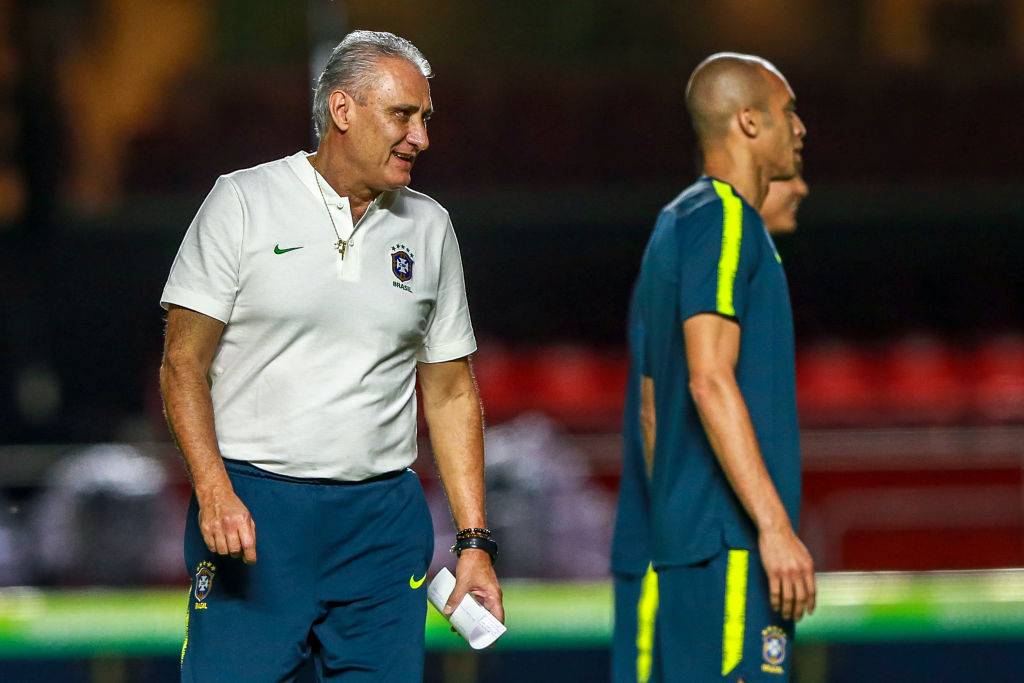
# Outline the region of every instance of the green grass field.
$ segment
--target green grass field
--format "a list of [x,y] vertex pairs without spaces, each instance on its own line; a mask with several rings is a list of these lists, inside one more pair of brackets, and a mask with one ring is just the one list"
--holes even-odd
[[[818,612],[798,625],[799,640],[804,643],[969,639],[1024,640],[1024,569],[970,572],[898,573],[837,573],[820,575]],[[0,589],[0,657],[170,656],[180,651],[184,630],[186,590],[42,590],[30,588]],[[564,583],[508,581],[504,587],[509,632],[494,646],[503,649],[555,649],[604,647],[610,639],[612,595],[609,583]],[[432,651],[469,648],[432,608],[428,608],[427,643]]]

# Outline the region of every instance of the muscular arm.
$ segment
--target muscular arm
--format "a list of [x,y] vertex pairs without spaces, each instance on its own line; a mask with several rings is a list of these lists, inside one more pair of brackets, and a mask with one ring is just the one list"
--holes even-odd
[[732,488],[757,527],[759,535],[759,547],[769,582],[773,607],[785,617],[798,619],[807,611],[813,611],[815,599],[813,565],[809,553],[796,535],[781,500],[766,468],[746,405],[735,378],[740,342],[740,327],[735,321],[713,314],[700,314],[687,319],[682,326],[690,375],[690,391],[711,446]]
[[256,562],[255,539],[255,525],[247,509],[234,492],[217,445],[211,396],[206,376],[225,325],[218,320],[185,308],[171,306],[168,313],[163,360],[160,369],[160,383],[168,424],[184,458],[200,509],[199,518],[202,535],[211,552],[243,559],[247,563]]
[[[434,456],[456,525],[459,529],[471,527],[487,527],[484,505],[484,467],[482,417],[478,395],[468,357],[453,361],[418,364],[418,377],[422,396],[424,413],[429,429]],[[456,586],[445,610],[456,607],[467,592],[471,592],[500,620],[504,620],[501,591],[488,554],[481,550],[469,549],[462,552],[456,568]]]
[[641,374],[641,408],[640,421],[642,433],[646,470],[648,477],[652,476],[653,468],[656,426],[656,422],[654,398],[654,389],[653,378]]

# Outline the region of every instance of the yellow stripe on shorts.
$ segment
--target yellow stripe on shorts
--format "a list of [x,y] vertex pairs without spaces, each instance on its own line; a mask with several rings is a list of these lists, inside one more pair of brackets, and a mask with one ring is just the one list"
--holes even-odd
[[185,627],[185,632],[184,639],[181,651],[179,667],[183,666],[183,664],[187,648],[189,637],[190,607],[192,591],[192,587],[190,585],[186,602]]
[[636,671],[638,683],[649,683],[652,665],[655,630],[655,623],[659,601],[657,575],[650,564],[641,582],[641,590],[637,608],[637,631],[636,644],[637,650]]
[[729,550],[726,573],[722,657],[722,676],[728,675],[742,661],[745,629],[746,596],[749,562],[749,552],[745,550]]
[[743,209],[741,200],[733,192],[732,188],[724,182],[713,180],[712,185],[723,203],[723,222],[722,243],[717,274],[716,309],[721,315],[735,316],[734,297],[734,285],[739,261],[742,238],[742,223]]

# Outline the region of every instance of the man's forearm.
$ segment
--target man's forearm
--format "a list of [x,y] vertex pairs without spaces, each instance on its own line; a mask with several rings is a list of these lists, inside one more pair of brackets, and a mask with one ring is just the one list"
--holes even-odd
[[[421,364],[420,377],[425,417],[428,423],[435,459],[457,529],[487,527],[484,509],[484,476],[482,414],[468,359],[433,366]],[[483,548],[464,549],[460,554],[456,569],[456,586],[443,609],[446,616],[453,612],[467,593],[472,593],[499,621],[504,621],[501,590],[493,567],[493,556]]]
[[647,476],[651,478],[653,471],[656,430],[656,414],[653,379],[642,374],[640,391],[641,397],[640,422],[645,464]]
[[471,386],[433,405],[424,402],[424,409],[430,432],[430,438],[435,460],[449,503],[457,528],[486,527],[486,516],[484,508],[484,469],[482,419],[479,400],[475,388]]
[[691,381],[690,388],[701,420],[713,450],[731,486],[759,530],[790,528],[791,523],[763,460],[746,404],[733,377],[721,373]]
[[167,357],[160,367],[160,381],[166,417],[172,434],[181,452],[197,495],[201,499],[218,488],[231,488],[216,439],[211,394],[202,369],[193,361]]

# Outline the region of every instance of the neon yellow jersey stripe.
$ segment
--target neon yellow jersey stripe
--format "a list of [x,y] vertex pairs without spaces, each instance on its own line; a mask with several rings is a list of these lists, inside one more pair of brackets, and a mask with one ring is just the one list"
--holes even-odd
[[637,652],[636,671],[638,683],[649,683],[652,667],[655,627],[655,622],[659,601],[659,597],[657,575],[650,564],[641,582],[641,591],[637,609],[637,633],[636,642]]
[[741,200],[733,192],[732,188],[724,182],[713,180],[712,183],[716,192],[723,202],[723,221],[722,244],[717,273],[716,309],[721,315],[735,316],[734,297],[734,285],[739,262],[743,228],[742,223],[743,208]]
[[745,629],[746,594],[749,562],[749,552],[745,550],[729,550],[726,575],[722,658],[722,676],[728,675],[742,661]]

